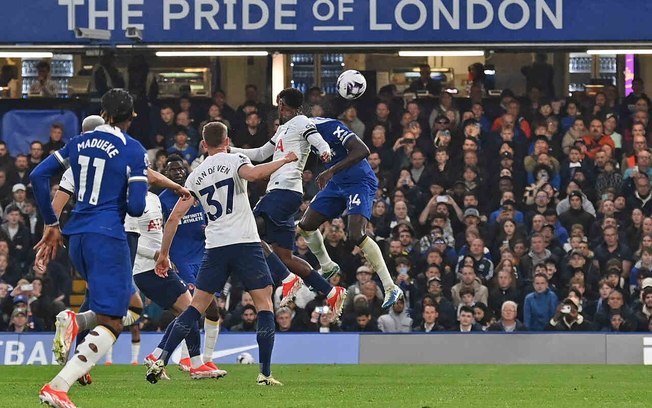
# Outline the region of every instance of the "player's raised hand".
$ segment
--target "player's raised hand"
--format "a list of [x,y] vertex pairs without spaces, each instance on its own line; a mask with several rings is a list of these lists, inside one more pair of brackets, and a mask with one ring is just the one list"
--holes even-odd
[[294,152],[290,151],[289,153],[285,155],[284,159],[286,163],[289,163],[294,162],[298,160],[298,158]]
[[33,248],[37,251],[35,261],[40,267],[44,268],[49,262],[50,260],[55,259],[58,248],[63,245],[63,242],[60,229],[58,225],[53,226],[46,226],[44,229],[43,235],[41,239]]
[[333,172],[328,169],[319,174],[316,179],[316,183],[319,189],[322,190],[327,184],[331,179],[333,176]]
[[321,154],[320,158],[322,162],[327,163],[331,161],[332,157],[331,151],[329,150]]
[[162,278],[166,278],[168,275],[168,271],[170,268],[170,260],[169,256],[163,256],[159,255],[157,259],[155,267],[155,271],[156,275]]
[[188,200],[192,198],[192,195],[188,189],[184,187],[179,185],[178,188],[176,188],[174,192],[179,196],[181,197],[183,201],[184,201]]

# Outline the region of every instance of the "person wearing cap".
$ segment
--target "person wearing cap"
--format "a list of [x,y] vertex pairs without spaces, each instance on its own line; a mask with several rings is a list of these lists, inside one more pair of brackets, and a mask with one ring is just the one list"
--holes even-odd
[[648,247],[642,247],[640,251],[640,259],[635,263],[630,272],[629,281],[629,289],[632,294],[637,290],[642,288],[640,280],[647,278],[647,275],[652,274],[652,252],[652,248]]
[[32,331],[29,324],[29,319],[28,312],[26,308],[16,306],[11,314],[10,323],[8,330],[9,332],[18,333],[22,333]]
[[545,328],[546,331],[590,331],[594,330],[593,324],[580,314],[578,305],[574,299],[566,298],[557,307],[555,315],[550,320]]
[[13,206],[17,207],[23,213],[23,208],[26,202],[26,196],[27,198],[26,189],[26,185],[21,183],[13,184],[12,190],[13,200],[5,206],[5,214],[6,212],[6,208]]
[[592,203],[582,191],[580,184],[576,181],[570,180],[566,187],[566,197],[558,202],[556,208],[557,214],[561,214],[565,212],[570,208],[569,197],[570,193],[574,191],[578,191],[582,194],[583,198],[582,202],[582,206],[590,215],[596,216],[596,212],[595,208]]

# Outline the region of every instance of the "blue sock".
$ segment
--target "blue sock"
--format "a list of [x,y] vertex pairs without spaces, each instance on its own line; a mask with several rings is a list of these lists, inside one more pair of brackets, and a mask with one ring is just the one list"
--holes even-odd
[[193,326],[188,334],[185,338],[188,349],[189,355],[191,358],[200,355],[201,350],[201,337],[199,327],[199,322],[200,321],[196,320]]
[[313,289],[327,296],[333,288],[331,284],[326,280],[316,271],[312,270],[308,276],[303,278],[304,282],[310,286]]
[[[89,303],[88,298],[89,300],[89,295],[88,290],[86,290],[85,297],[84,301],[80,307],[78,313],[86,312],[86,311],[90,310]],[[79,331],[76,340],[76,344],[79,345],[89,332],[90,330]]]
[[[177,317],[173,323],[173,327],[170,333],[160,358],[167,365],[170,357],[181,341],[186,337],[186,341],[190,332],[194,330],[198,330],[198,321],[201,315],[197,309],[190,305],[187,310]],[[190,352],[191,344],[187,344]]]
[[271,375],[271,360],[274,343],[275,333],[274,314],[270,311],[260,311],[257,315],[257,341],[259,348],[259,357],[261,373],[266,376]]
[[274,282],[275,286],[281,285],[282,281],[289,276],[289,272],[288,268],[287,268],[276,254],[272,252],[266,259],[266,262],[270,270],[272,278]]
[[168,324],[168,325],[164,334],[164,335],[161,340],[157,347],[163,350],[171,332],[175,322],[175,319]]

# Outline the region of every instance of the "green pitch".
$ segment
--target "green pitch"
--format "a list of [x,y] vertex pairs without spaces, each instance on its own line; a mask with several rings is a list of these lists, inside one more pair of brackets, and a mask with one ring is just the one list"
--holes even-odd
[[[285,383],[285,387],[262,387],[255,384],[257,366],[229,365],[221,367],[229,371],[228,377],[218,380],[191,380],[174,366],[169,370],[173,381],[162,381],[153,386],[144,380],[144,367],[120,366],[100,366],[93,370],[94,383],[86,388],[75,385],[69,395],[80,408],[105,407],[184,408],[212,407],[254,407],[259,408],[286,407],[419,407],[535,407],[539,408],[550,407],[649,407],[652,403],[649,378],[652,368],[641,366],[414,366],[365,365],[355,366],[286,365],[274,367],[274,377]],[[59,369],[54,366],[0,366],[1,407],[30,407],[38,404],[38,391]]]

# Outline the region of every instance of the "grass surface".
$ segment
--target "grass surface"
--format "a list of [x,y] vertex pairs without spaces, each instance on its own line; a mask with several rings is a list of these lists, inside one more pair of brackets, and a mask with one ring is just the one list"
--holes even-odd
[[[274,365],[274,377],[285,383],[285,387],[264,387],[256,385],[257,366],[231,365],[221,367],[229,371],[228,377],[218,380],[191,380],[172,365],[169,370],[173,381],[161,381],[155,385],[148,384],[144,379],[145,367],[117,366],[98,366],[92,371],[94,383],[86,387],[74,386],[69,395],[78,407],[145,407],[149,408],[218,407],[352,407],[539,407],[652,407],[652,396],[649,379],[652,369],[641,366],[515,366],[353,365],[332,366],[316,365]],[[59,366],[0,366],[1,407],[24,407],[37,406],[39,388],[58,372]]]

